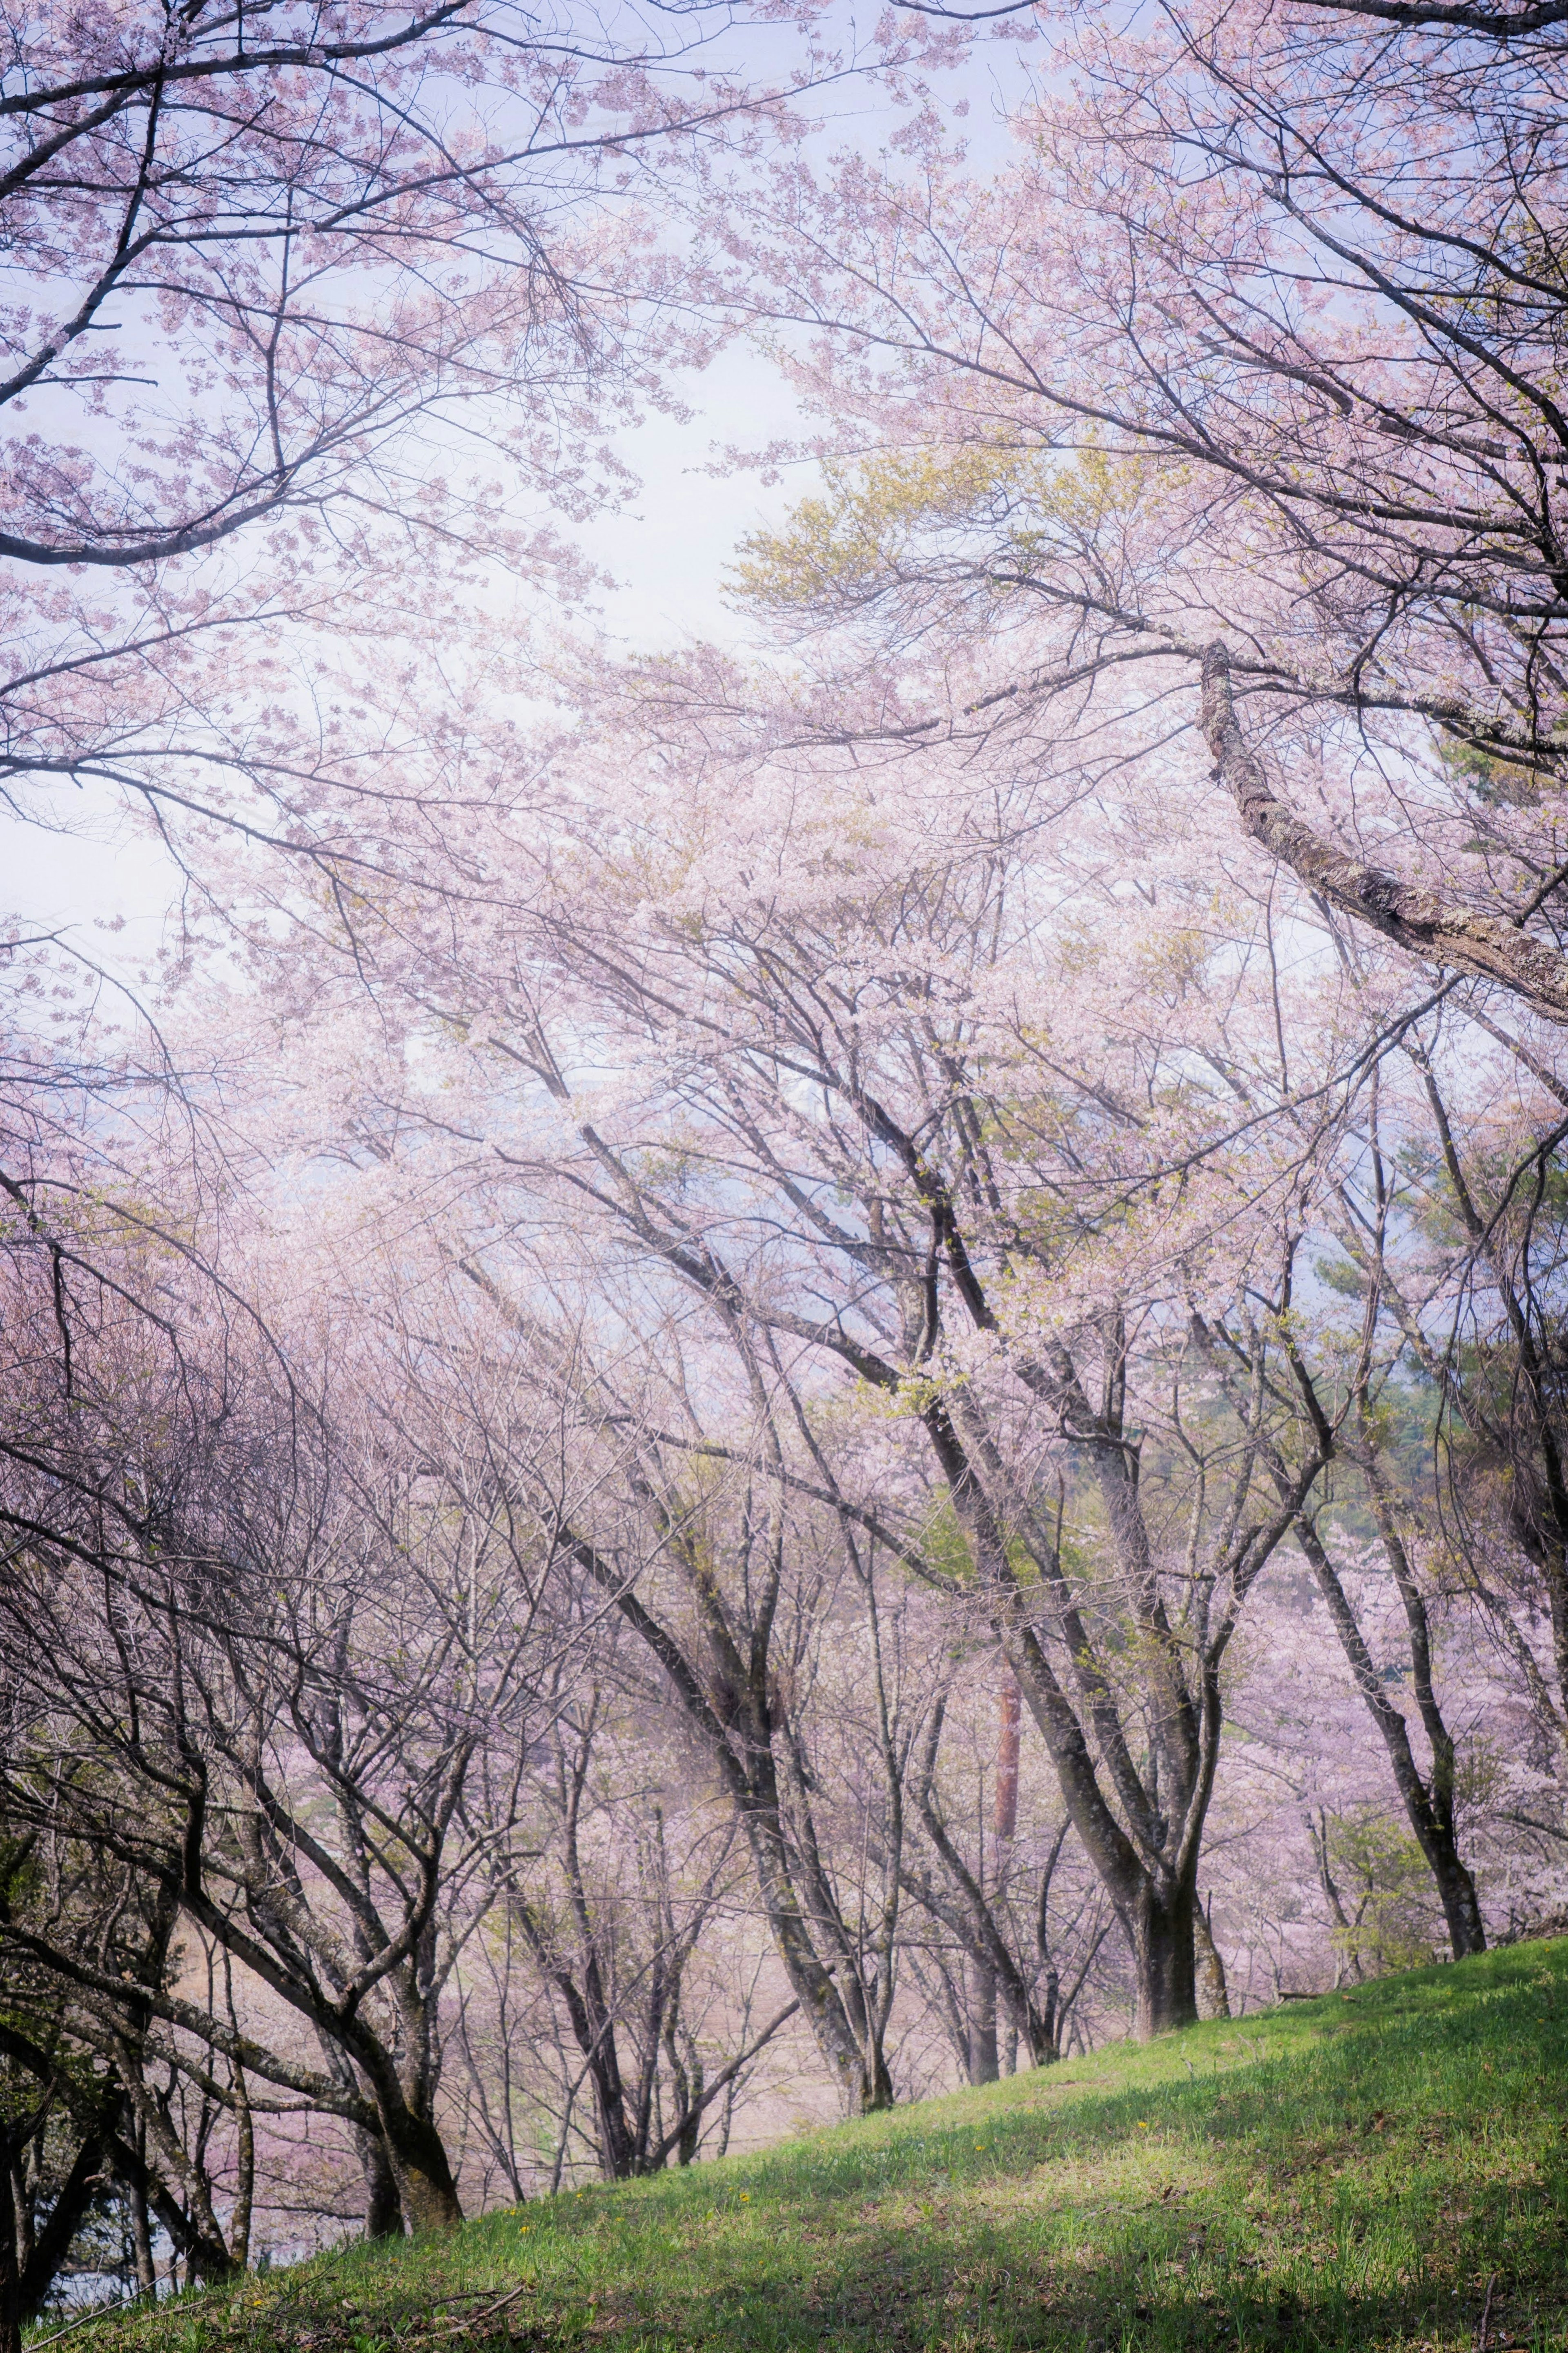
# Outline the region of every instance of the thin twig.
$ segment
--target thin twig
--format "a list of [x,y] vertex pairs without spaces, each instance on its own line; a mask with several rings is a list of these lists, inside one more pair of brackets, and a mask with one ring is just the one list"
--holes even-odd
[[126,2299],[119,2298],[115,2302],[94,2307],[49,2335],[31,2341],[26,2353],[42,2353],[43,2348],[56,2344],[88,2322],[102,2318],[126,2308]]
[[530,2283],[524,2282],[479,2312],[457,2319],[448,2326],[446,2332],[448,2340],[468,2334],[480,2325],[488,2326],[520,2300],[530,2289]]
[[1492,2300],[1499,2275],[1495,2272],[1489,2279],[1481,2318],[1479,2328],[1477,2341],[1477,2353],[1487,2353]]

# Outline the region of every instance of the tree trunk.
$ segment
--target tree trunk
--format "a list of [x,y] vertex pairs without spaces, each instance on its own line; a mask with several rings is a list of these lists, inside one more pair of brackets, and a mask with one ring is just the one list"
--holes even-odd
[[861,2062],[857,2094],[858,2102],[857,2113],[865,2115],[879,2113],[891,2109],[895,2103],[890,2073],[879,2043],[870,2063]]
[[995,1874],[999,1882],[1005,1874],[1005,1862],[1016,1831],[1020,1768],[1021,1695],[1016,1678],[1009,1672],[998,1696],[999,1729],[993,1828],[995,1849]]
[[237,2189],[229,2228],[230,2244],[237,2267],[242,2272],[248,2270],[255,2188],[255,2142],[253,2119],[243,2069],[235,2069],[237,2112]]
[[17,2214],[12,2187],[10,2136],[0,2126],[0,2353],[21,2353],[21,2284],[18,2254]]
[[1195,1947],[1195,1894],[1190,1884],[1179,1888],[1171,1901],[1162,1902],[1147,1880],[1140,1889],[1131,1926],[1136,1980],[1135,2036],[1141,2042],[1197,2022]]
[[1451,1832],[1437,1843],[1437,1851],[1428,1854],[1441,1901],[1453,1955],[1456,1960],[1486,1952],[1487,1943],[1473,1878],[1458,1854]]
[[588,2056],[590,2078],[594,2088],[599,2142],[601,2173],[607,2181],[631,2179],[641,2168],[642,2148],[627,2117],[627,2109],[612,2027],[607,2016],[604,2019]]
[[434,2125],[400,2104],[383,2109],[388,2153],[406,2234],[410,2237],[455,2229],[464,2219],[443,2142]]
[[704,2073],[700,2054],[694,2043],[689,2045],[690,2063],[689,2070],[679,2046],[679,2024],[673,2010],[667,2018],[663,2039],[671,2079],[677,2120],[680,2129],[674,2153],[677,2165],[684,2169],[697,2158],[701,2126]]
[[997,1989],[995,1972],[978,1959],[972,1964],[969,2027],[969,2079],[974,2084],[988,2084],[1000,2080],[997,2010]]
[[[1005,1667],[1005,1680],[998,1694],[998,1744],[994,1799],[992,1874],[998,1897],[1005,1890],[1011,1851],[1016,1830],[1020,1767],[1021,1696],[1016,1677]],[[976,2006],[971,2041],[971,2080],[976,2084],[999,2080],[1002,2070],[998,2027],[997,1982],[994,1970],[980,1963],[975,1973]],[[1012,2056],[1016,2065],[1016,2021],[1011,2027]]]
[[[1429,1701],[1423,1710],[1435,1757],[1430,1784],[1422,1777],[1414,1755],[1405,1717],[1389,1699],[1344,1589],[1312,1523],[1304,1517],[1298,1524],[1297,1535],[1326,1605],[1359,1691],[1383,1738],[1406,1817],[1433,1874],[1456,1959],[1486,1951],[1486,1938],[1472,1877],[1460,1856],[1451,1810],[1454,1761],[1452,1743],[1430,1694],[1430,1671],[1423,1637],[1413,1645],[1415,1677]],[[1401,1556],[1394,1555],[1395,1574],[1403,1592],[1412,1588],[1407,1570],[1400,1574]]]
[[[35,2232],[24,2227],[16,2232],[19,2273],[18,2306],[23,2318],[33,2319],[64,2266],[71,2243],[104,2179],[104,2144],[100,2131],[89,2128],[83,2132],[70,2171],[55,2196],[42,2224]],[[118,2101],[117,2092],[109,2094],[99,2112],[106,2122],[111,2121]]]
[[[559,1532],[576,1560],[603,1588],[669,1676],[683,1708],[721,1774],[739,1814],[755,1870],[759,1893],[786,1977],[850,2113],[874,2113],[893,2106],[893,2091],[879,2027],[873,2026],[867,2049],[857,2035],[848,2000],[817,1952],[796,1887],[781,1803],[770,1694],[764,1675],[759,1687],[731,1643],[729,1692],[749,1692],[748,1720],[720,1717],[709,1697],[703,1671],[626,1586],[623,1574],[602,1560],[594,1547],[563,1524]],[[710,1642],[730,1643],[727,1630],[710,1615],[708,1625]],[[853,1944],[839,1922],[840,1957],[853,1966]],[[736,1750],[743,1736],[745,1763]]]
[[1171,1899],[1163,1899],[1133,1845],[1103,1801],[1081,1729],[1032,1630],[1025,1625],[1006,1648],[1023,1694],[1050,1752],[1068,1811],[1082,1845],[1110,1896],[1131,1947],[1136,1980],[1135,2034],[1140,2041],[1196,2022],[1194,1931],[1195,1894],[1190,1880]]
[[365,2235],[372,2240],[401,2236],[405,2228],[397,2181],[382,2136],[356,2126],[354,2137],[366,2190]]
[[126,2183],[126,2193],[131,2214],[132,2245],[138,2296],[148,2303],[156,2302],[157,2278],[147,2200],[143,2181],[138,2177]]
[[1212,1922],[1200,1901],[1194,1907],[1194,1932],[1196,1950],[1198,2006],[1201,2017],[1207,2021],[1231,2017],[1225,1966],[1212,1932]]
[[742,1824],[754,1862],[763,1905],[786,1976],[851,2115],[877,2113],[893,2106],[892,2084],[879,2040],[869,2059],[857,2039],[843,1999],[812,1944],[793,1880],[783,1835],[776,1788],[772,1784],[771,1749],[753,1765],[753,1777],[764,1777],[764,1789],[748,1788],[741,1799]]

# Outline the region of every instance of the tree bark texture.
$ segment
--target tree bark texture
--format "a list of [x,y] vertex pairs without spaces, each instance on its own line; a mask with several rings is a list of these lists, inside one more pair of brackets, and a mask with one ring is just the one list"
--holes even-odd
[[1208,646],[1202,665],[1202,730],[1215,763],[1215,777],[1231,792],[1247,831],[1321,899],[1428,962],[1496,981],[1549,1020],[1568,1024],[1568,961],[1506,919],[1451,907],[1438,895],[1350,855],[1310,828],[1274,795],[1258,757],[1247,747],[1234,709],[1228,653],[1222,643]]
[[[1438,1718],[1431,1785],[1422,1776],[1413,1750],[1405,1717],[1390,1700],[1342,1584],[1314,1528],[1303,1520],[1298,1535],[1358,1688],[1383,1740],[1405,1815],[1431,1871],[1456,1959],[1485,1951],[1486,1938],[1474,1882],[1460,1854],[1452,1811],[1452,1746]],[[1416,1662],[1418,1682],[1426,1651],[1419,1649]]]

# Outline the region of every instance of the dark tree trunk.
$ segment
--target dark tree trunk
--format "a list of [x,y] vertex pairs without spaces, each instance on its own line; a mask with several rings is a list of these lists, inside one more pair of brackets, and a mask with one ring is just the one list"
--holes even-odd
[[1147,1879],[1140,1888],[1130,1924],[1136,1978],[1135,2034],[1141,2042],[1197,2022],[1195,1949],[1195,1895],[1190,1884],[1178,1888],[1172,1899],[1162,1902]]
[[1436,1851],[1427,1853],[1439,1894],[1453,1955],[1456,1959],[1484,1953],[1488,1947],[1473,1878],[1460,1857],[1450,1829],[1447,1837],[1433,1841]]
[[1164,1895],[1100,1797],[1086,1742],[1037,1641],[1027,1627],[1008,1651],[1026,1699],[1050,1750],[1072,1823],[1110,1899],[1131,1948],[1136,1986],[1135,2034],[1142,2040],[1196,2022],[1194,1926],[1195,1895],[1190,1878],[1172,1895]]
[[689,2069],[679,2047],[677,2020],[673,2012],[667,2019],[663,2039],[669,2070],[679,2132],[674,2152],[677,2166],[689,2167],[697,2158],[701,2126],[704,2073],[700,2052],[691,2045]]
[[1031,2019],[1030,2054],[1036,2067],[1055,2063],[1063,2054],[1062,2044],[1063,2015],[1059,1973],[1054,1962],[1046,1958],[1042,1972],[1042,1999]]
[[[21,2260],[24,2232],[16,2232],[20,2273],[18,2301],[20,2313],[30,2320],[47,2295],[67,2259],[74,2237],[102,2179],[104,2147],[100,2134],[89,2130],[80,2141],[72,2168],[58,2193],[25,2258]],[[104,2114],[112,2115],[112,2104],[106,2103]]]
[[1216,640],[1205,649],[1202,666],[1201,728],[1215,762],[1215,776],[1230,791],[1246,829],[1311,892],[1431,965],[1453,966],[1498,983],[1550,1022],[1568,1023],[1568,962],[1552,944],[1533,939],[1515,923],[1446,901],[1435,892],[1350,856],[1331,838],[1310,828],[1273,794],[1261,764],[1246,744],[1234,710],[1227,648]]
[[974,2084],[989,2084],[1000,2079],[996,1979],[994,1971],[981,1961],[975,1961],[970,1968],[969,2079]]
[[1303,1517],[1297,1533],[1362,1697],[1383,1739],[1405,1814],[1433,1875],[1456,1959],[1486,1951],[1486,1938],[1473,1880],[1460,1855],[1452,1811],[1455,1764],[1453,1744],[1433,1696],[1425,1619],[1402,1550],[1384,1529],[1384,1541],[1410,1618],[1415,1680],[1434,1758],[1430,1779],[1423,1778],[1414,1754],[1405,1717],[1389,1698],[1345,1591],[1312,1524]]
[[384,2128],[390,2164],[395,2181],[405,2232],[410,2236],[455,2229],[464,2219],[444,2145],[434,2125],[399,2101],[383,2105]]
[[12,2189],[11,2136],[0,2126],[0,2353],[21,2353],[21,2283],[18,2258],[17,2212]]
[[[1150,1617],[1169,1726],[1166,1806],[1156,1803],[1152,1776],[1145,1788],[1131,1757],[1112,1694],[1076,1604],[1057,1577],[1060,1564],[1047,1549],[1038,1555],[1043,1577],[1053,1581],[1053,1610],[1125,1812],[1137,1835],[1138,1844],[1107,1803],[1083,1723],[1058,1678],[1037,1630],[1023,1615],[1001,1523],[941,1406],[927,1410],[925,1424],[949,1478],[949,1493],[982,1582],[1000,1602],[993,1622],[1019,1689],[1046,1742],[1072,1824],[1121,1922],[1131,1951],[1137,1984],[1136,2031],[1140,2040],[1196,2021],[1192,1870],[1172,1895],[1165,1893],[1186,1813],[1194,1810],[1201,1829],[1218,1737],[1218,1677],[1205,1682],[1206,1749],[1161,1613]],[[1129,1480],[1121,1441],[1101,1440],[1073,1377],[1049,1389],[1058,1409],[1094,1428],[1096,1465],[1109,1515],[1131,1555],[1147,1543],[1134,1486]]]
[[848,2001],[817,1953],[796,1891],[790,1851],[784,1836],[771,1743],[764,1731],[756,1740],[747,1778],[737,1791],[742,1825],[754,1862],[764,1909],[788,1979],[851,2115],[875,2113],[893,2105],[891,2079],[879,2039],[869,2053],[856,2032]]
[[641,2168],[642,2151],[628,2122],[627,2109],[613,2032],[607,2021],[602,2028],[589,2063],[589,2072],[594,2089],[599,2136],[601,2170],[607,2180],[617,2181],[632,2179]]
[[[570,1528],[562,1526],[560,1533],[571,1553],[608,1595],[667,1672],[681,1705],[716,1764],[737,1811],[755,1870],[759,1893],[786,1978],[850,2114],[875,2113],[893,2106],[893,2092],[879,2031],[854,1971],[854,1945],[826,1890],[820,1917],[831,1949],[828,1964],[819,1954],[796,1883],[797,1870],[808,1873],[811,1861],[786,1835],[774,1743],[781,1735],[787,1748],[787,1725],[775,1725],[764,1644],[752,1629],[751,1667],[743,1661],[700,1573],[693,1572],[693,1590],[703,1603],[709,1661],[695,1660],[626,1586],[625,1577]],[[857,2018],[870,2031],[858,2035]]]
[[397,2181],[382,2136],[361,2127],[355,2127],[354,2136],[366,2192],[365,2235],[372,2240],[403,2236],[405,2228]]
[[147,2199],[142,2180],[136,2177],[126,2183],[126,2194],[131,2214],[132,2246],[139,2297],[152,2304],[156,2299],[156,2273]]

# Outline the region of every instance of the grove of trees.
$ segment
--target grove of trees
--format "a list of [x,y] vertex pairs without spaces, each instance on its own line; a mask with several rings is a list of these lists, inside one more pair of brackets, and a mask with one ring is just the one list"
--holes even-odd
[[[5,822],[156,847],[169,887],[162,954],[142,974],[79,931],[6,918],[0,1266],[0,2353],[49,2305],[218,2279],[345,2234],[437,2231],[484,2207],[697,2161],[733,2144],[1559,1926],[1568,1913],[1568,0],[1248,0],[1131,10],[898,8],[869,33],[813,4],[527,12],[511,0],[123,0],[96,12],[44,0],[6,15],[0,74]],[[796,440],[722,464],[805,470],[784,518],[738,538],[726,641],[630,652],[600,625],[585,529],[626,508],[640,418],[679,415],[721,350],[789,386]]]

